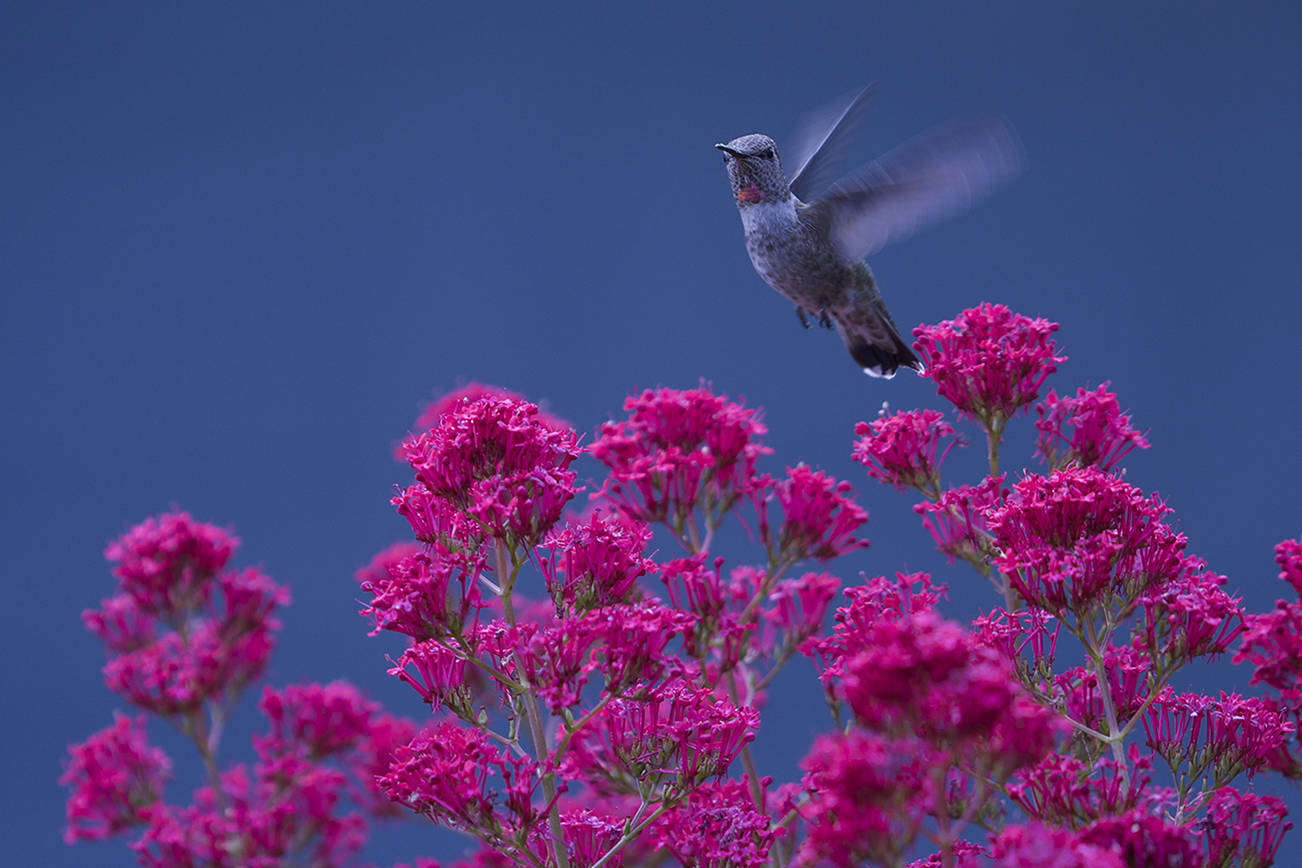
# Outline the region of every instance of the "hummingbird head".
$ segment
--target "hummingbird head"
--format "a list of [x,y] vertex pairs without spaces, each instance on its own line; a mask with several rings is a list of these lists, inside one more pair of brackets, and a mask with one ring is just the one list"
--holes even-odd
[[733,191],[739,208],[764,202],[783,202],[790,196],[790,189],[781,164],[774,141],[766,135],[751,134],[734,139],[726,144],[716,144],[716,148],[722,152]]

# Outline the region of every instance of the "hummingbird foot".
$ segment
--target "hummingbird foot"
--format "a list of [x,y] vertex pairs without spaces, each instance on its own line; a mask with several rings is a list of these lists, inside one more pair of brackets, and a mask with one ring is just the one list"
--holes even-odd
[[819,324],[825,329],[830,329],[834,326],[826,307],[820,308],[819,317]]
[[809,323],[804,310],[801,306],[797,305],[795,311],[800,322],[803,328],[807,329],[811,328]]

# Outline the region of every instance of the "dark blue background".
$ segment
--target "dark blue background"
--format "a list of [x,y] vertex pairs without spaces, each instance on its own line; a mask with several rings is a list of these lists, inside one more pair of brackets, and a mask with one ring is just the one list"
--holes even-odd
[[[6,578],[10,613],[4,634],[1,818],[13,864],[128,863],[120,844],[67,849],[60,841],[64,793],[54,784],[65,747],[108,723],[116,702],[99,680],[102,651],[77,618],[113,589],[101,552],[108,539],[174,503],[240,533],[242,564],[260,564],[294,590],[272,682],[348,677],[406,714],[422,707],[382,673],[392,644],[366,638],[351,572],[405,530],[386,502],[402,474],[389,452],[432,394],[476,378],[522,391],[590,433],[635,387],[695,385],[700,377],[765,409],[776,470],[800,459],[856,481],[874,548],[839,566],[842,577],[929,568],[954,587],[952,613],[967,618],[994,601],[974,577],[936,558],[903,497],[869,482],[848,458],[852,427],[888,400],[896,408],[940,405],[928,382],[906,374],[888,383],[860,376],[833,335],[800,331],[789,305],[762,284],[749,265],[715,142],[757,130],[786,138],[803,112],[870,80],[880,83],[858,156],[866,159],[950,117],[1002,111],[1016,124],[1029,156],[1025,175],[974,211],[879,254],[872,264],[897,320],[907,328],[988,300],[1058,321],[1069,362],[1052,382],[1061,391],[1110,379],[1154,448],[1129,460],[1131,482],[1167,496],[1192,544],[1258,610],[1281,594],[1271,546],[1299,532],[1299,168],[1299,13],[1285,3],[779,3],[507,5],[488,11],[438,4],[36,5],[8,13],[0,38],[0,190]],[[784,686],[803,701],[771,716],[758,748],[765,770],[785,777],[824,718],[815,694]],[[378,863],[432,851],[428,834],[377,840]],[[181,753],[180,797],[197,779]],[[976,479],[975,449],[954,466]],[[227,756],[248,749],[237,726]],[[1030,461],[1010,446],[1009,467]]]

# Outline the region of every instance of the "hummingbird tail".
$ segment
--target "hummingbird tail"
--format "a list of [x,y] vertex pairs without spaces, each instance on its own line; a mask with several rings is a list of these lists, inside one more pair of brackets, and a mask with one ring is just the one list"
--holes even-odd
[[867,335],[842,328],[842,336],[853,359],[869,377],[891,379],[901,367],[909,368],[920,374],[925,370],[923,364],[892,328],[889,332],[888,340],[881,340],[884,336],[880,334]]

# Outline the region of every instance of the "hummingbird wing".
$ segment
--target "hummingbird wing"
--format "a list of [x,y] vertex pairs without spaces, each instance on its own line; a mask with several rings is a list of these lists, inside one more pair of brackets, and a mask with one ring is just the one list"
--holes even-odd
[[850,142],[863,116],[868,101],[876,87],[871,84],[860,91],[848,105],[838,104],[813,114],[805,119],[798,134],[792,153],[795,158],[791,164],[796,167],[790,178],[789,186],[793,194],[802,201],[809,201],[839,177],[840,169]]
[[841,180],[823,197],[810,204],[805,217],[824,225],[841,255],[856,261],[892,242],[906,237],[921,225],[957,213],[1016,173],[1021,164],[1021,149],[1013,129],[1003,119],[988,119],[941,128],[906,143]]

